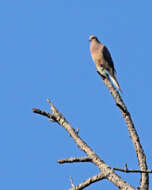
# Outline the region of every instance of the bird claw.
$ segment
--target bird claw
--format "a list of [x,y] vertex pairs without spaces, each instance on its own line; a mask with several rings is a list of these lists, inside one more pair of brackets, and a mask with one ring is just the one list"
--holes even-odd
[[104,69],[103,72],[101,72],[97,70],[97,72],[103,79],[108,78],[109,78],[108,74],[104,72]]

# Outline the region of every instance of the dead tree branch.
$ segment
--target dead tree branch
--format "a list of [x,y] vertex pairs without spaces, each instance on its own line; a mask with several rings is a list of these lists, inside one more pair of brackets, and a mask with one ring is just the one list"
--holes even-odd
[[[140,170],[145,171],[147,170],[146,155],[145,157],[144,151],[140,142],[140,140],[136,130],[130,114],[127,109],[127,108],[122,99],[118,91],[114,88],[112,84],[107,77],[105,77],[101,76],[102,79],[104,83],[107,87],[112,95],[116,103],[116,104],[120,109],[122,115],[125,121],[131,138],[135,149],[138,161],[138,163]],[[140,184],[140,189],[143,190],[148,190],[149,184],[149,177],[148,173],[141,173]],[[99,72],[98,73],[100,76]]]
[[[104,175],[100,173],[101,174],[99,174],[88,179],[84,181],[80,184],[76,186],[75,186],[68,190],[81,190],[85,188],[93,183],[94,183],[101,180],[105,179]],[[73,187],[73,183],[72,181],[72,185]]]
[[70,176],[70,181],[73,188],[75,189],[75,186],[73,182],[72,176]]
[[75,158],[68,158],[60,160],[58,160],[58,163],[61,164],[68,163],[81,162],[91,162],[92,160],[88,157],[83,157],[77,158],[73,157]]
[[[83,141],[78,134],[65,118],[56,108],[48,99],[49,105],[50,103],[52,113],[50,114],[48,113],[35,108],[33,110],[34,113],[40,114],[44,116],[47,116],[51,121],[56,122],[66,130],[78,146],[78,147],[86,153],[92,162],[94,164],[98,167],[102,174],[104,179],[105,178],[108,179],[110,181],[120,189],[125,190],[135,190],[135,188],[134,188],[126,182],[119,176],[106,164],[104,162],[86,143],[86,142]],[[83,188],[78,188],[81,189]]]
[[[70,158],[57,161],[61,164],[65,163],[82,162],[91,162],[97,166],[100,170],[102,172],[103,178],[105,178],[112,182],[115,185],[120,189],[131,190],[135,189],[131,186],[113,171],[115,170],[123,172],[136,172],[141,173],[140,184],[139,190],[148,190],[149,184],[149,176],[150,170],[147,170],[146,156],[145,155],[141,143],[130,114],[127,109],[127,108],[122,99],[118,91],[114,88],[112,84],[107,77],[105,77],[101,76],[102,79],[104,83],[107,87],[112,95],[115,101],[117,106],[118,106],[125,121],[136,152],[138,163],[140,170],[128,170],[128,168],[122,169],[116,168],[112,169],[106,164],[104,162],[80,137],[78,134],[78,132],[74,129],[72,127],[65,118],[55,107],[48,99],[48,103],[50,104],[52,113],[49,113],[36,108],[33,109],[33,112],[47,117],[53,122],[57,122],[60,125],[68,132],[80,149],[84,151],[87,155],[87,157],[81,158]],[[79,188],[79,186],[75,186],[73,190],[76,189],[82,189],[81,187]]]
[[147,170],[143,171],[145,170],[140,170],[128,169],[114,168],[112,169],[114,170],[127,173],[152,173],[152,170]]

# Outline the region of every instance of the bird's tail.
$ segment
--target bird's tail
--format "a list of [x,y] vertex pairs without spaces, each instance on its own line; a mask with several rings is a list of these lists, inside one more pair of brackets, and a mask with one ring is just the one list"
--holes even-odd
[[119,90],[122,94],[122,91],[118,82],[115,75],[110,75],[110,78],[113,83],[116,87],[118,90],[119,88]]

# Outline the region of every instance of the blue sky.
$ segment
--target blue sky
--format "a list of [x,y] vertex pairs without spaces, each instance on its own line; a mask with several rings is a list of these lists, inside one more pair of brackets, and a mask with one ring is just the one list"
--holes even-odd
[[[138,169],[137,161],[134,149],[129,137],[128,132],[119,110],[116,106],[111,96],[98,75],[90,56],[88,39],[90,35],[97,35],[102,42],[106,44],[112,55],[117,72],[117,76],[123,92],[123,98],[131,114],[146,154],[149,169],[152,169],[151,110],[151,99],[152,95],[151,80],[151,73],[152,69],[151,60],[152,29],[151,22],[152,14],[151,9],[152,5],[152,1],[104,1],[100,1],[96,0],[92,1],[69,0],[65,1],[31,0],[13,1],[7,0],[0,2],[0,55],[1,73],[0,77],[1,85],[1,105],[0,136],[1,151],[0,162],[0,179],[1,177],[0,189],[7,190],[11,189],[20,190],[30,189],[37,190],[69,189],[71,187],[70,180],[71,175],[75,184],[78,184],[89,177],[95,175],[99,172],[96,167],[88,163],[59,165],[56,160],[68,157],[81,156],[85,155],[74,143],[67,133],[61,127],[54,123],[49,122],[47,119],[32,113],[32,108],[37,107],[49,111],[49,106],[46,101],[46,98],[50,98],[57,107],[65,116],[74,128],[80,128],[80,135],[101,157],[104,161],[112,167],[118,167],[122,168],[126,162],[130,169]],[[116,189],[112,184],[106,181],[101,181],[87,188],[88,189],[107,189],[111,190]],[[138,186],[139,174],[124,174],[118,173],[133,186]],[[152,187],[152,183],[150,180],[150,190]]]

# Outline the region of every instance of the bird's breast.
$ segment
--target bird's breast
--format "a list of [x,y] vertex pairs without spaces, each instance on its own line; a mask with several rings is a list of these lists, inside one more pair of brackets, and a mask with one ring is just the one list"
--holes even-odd
[[102,55],[101,50],[97,45],[92,42],[90,46],[90,52],[93,60],[96,61],[101,59]]
[[92,57],[93,61],[97,64],[96,65],[100,66],[98,65],[104,66],[106,64],[101,53],[99,53],[95,52],[97,53],[92,53]]

